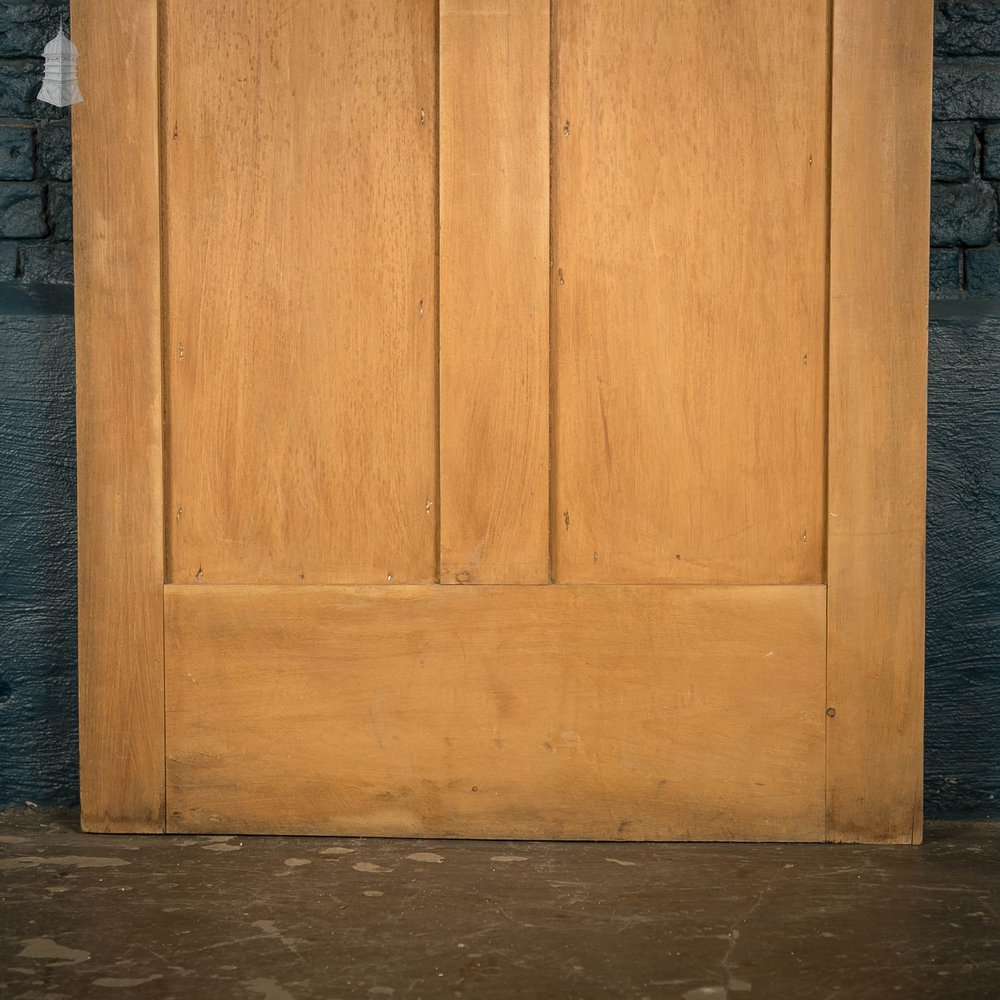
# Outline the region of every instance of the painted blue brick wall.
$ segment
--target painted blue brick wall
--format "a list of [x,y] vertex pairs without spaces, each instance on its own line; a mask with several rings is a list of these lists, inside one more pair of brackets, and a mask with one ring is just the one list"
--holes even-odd
[[1000,299],[968,299],[933,303],[930,330],[928,405],[928,482],[925,797],[928,817],[1000,819],[1000,446]]
[[926,728],[925,797],[928,817],[1000,818],[1000,448],[1000,249],[997,190],[1000,185],[1000,0],[938,0],[935,23],[935,67],[930,271],[932,302],[929,365]]
[[76,651],[76,590],[74,372],[72,312],[71,180],[69,112],[35,101],[42,75],[41,49],[68,16],[68,2],[0,2],[0,804],[35,801],[41,804],[72,805],[78,798]]
[[72,283],[71,185],[69,109],[53,107],[35,100],[41,80],[44,61],[39,57],[45,42],[55,34],[62,20],[69,25],[68,0],[36,0],[32,2],[0,0],[0,282]]
[[[928,817],[1000,818],[1000,430],[1000,248],[997,191],[1000,180],[1000,0],[938,0],[935,31],[936,50],[931,279],[934,304],[930,334],[926,798]],[[20,802],[71,805],[77,797],[73,393],[71,198],[68,114],[33,101],[41,75],[40,49],[68,14],[65,0],[0,0],[0,805]]]
[[0,426],[0,804],[27,800],[54,805],[71,805],[77,800],[76,589],[74,387],[73,325],[66,288],[27,286],[0,293]]

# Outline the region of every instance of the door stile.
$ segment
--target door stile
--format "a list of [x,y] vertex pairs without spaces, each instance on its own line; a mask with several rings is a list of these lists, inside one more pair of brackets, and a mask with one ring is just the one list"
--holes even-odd
[[933,0],[835,0],[833,45],[830,312],[828,587],[827,840],[916,844],[922,837],[922,792],[927,331],[931,85]]
[[441,0],[439,34],[440,176],[440,583],[544,584],[549,582],[549,74],[550,60],[549,3],[544,0]]
[[74,225],[76,314],[79,563],[79,698],[82,826],[92,832],[159,832],[165,828],[163,594],[164,575],[158,57],[157,0],[72,0],[73,36],[81,51],[80,80],[87,100],[73,110]]

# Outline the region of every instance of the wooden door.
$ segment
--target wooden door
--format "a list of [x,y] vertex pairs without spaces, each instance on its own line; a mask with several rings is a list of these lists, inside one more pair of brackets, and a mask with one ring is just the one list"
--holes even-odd
[[151,0],[75,0],[72,18],[86,103],[74,110],[78,306],[82,801],[86,829],[614,839],[919,840],[921,827],[923,468],[931,0],[765,0],[706,5],[698,0],[329,0],[308,4],[269,0]]

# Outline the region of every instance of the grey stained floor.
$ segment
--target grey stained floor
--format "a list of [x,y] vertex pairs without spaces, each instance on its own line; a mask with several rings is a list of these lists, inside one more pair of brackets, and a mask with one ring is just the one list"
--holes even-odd
[[931,824],[920,848],[358,840],[303,838],[82,835],[72,815],[31,811],[0,813],[0,997],[199,997],[280,1000],[315,998],[676,998],[682,1000],[843,998],[1000,998],[1000,825]]

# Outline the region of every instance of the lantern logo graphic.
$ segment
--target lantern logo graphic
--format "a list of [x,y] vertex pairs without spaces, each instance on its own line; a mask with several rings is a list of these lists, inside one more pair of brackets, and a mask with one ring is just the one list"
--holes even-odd
[[59,33],[44,48],[45,67],[43,84],[37,96],[38,100],[61,107],[81,102],[83,98],[77,82],[76,63],[78,56],[77,48],[60,27]]

